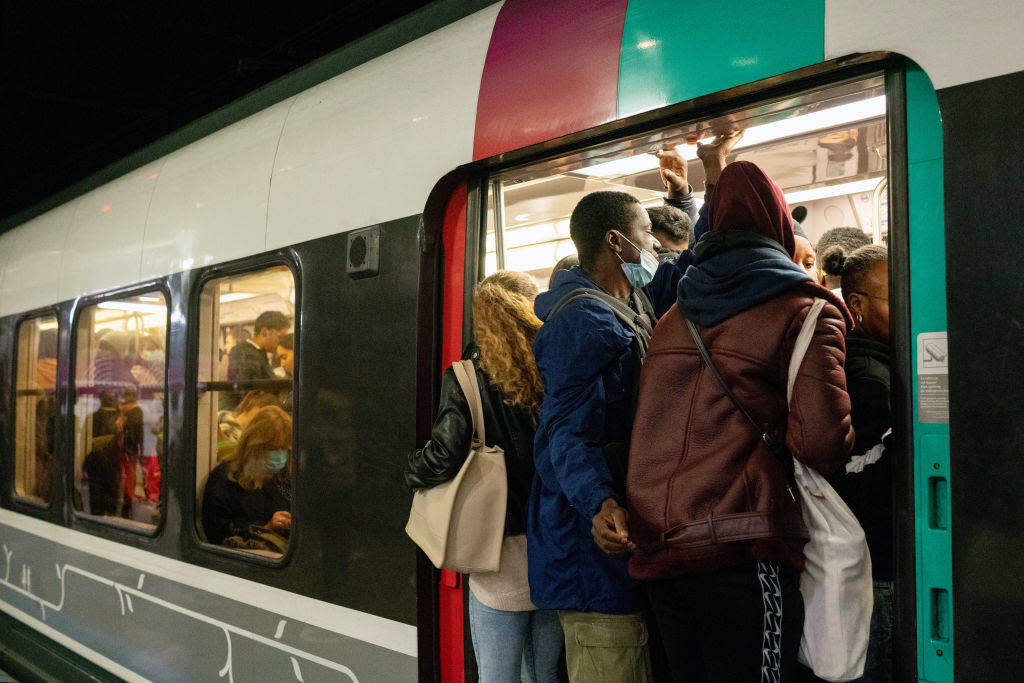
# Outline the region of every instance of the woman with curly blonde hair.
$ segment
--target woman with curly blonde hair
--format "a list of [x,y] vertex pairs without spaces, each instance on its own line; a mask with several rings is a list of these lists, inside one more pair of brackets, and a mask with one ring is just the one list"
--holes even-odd
[[[538,287],[529,275],[512,271],[498,271],[477,284],[473,299],[474,343],[467,348],[464,358],[472,360],[476,369],[488,445],[497,445],[504,451],[508,481],[505,533],[499,572],[470,575],[470,619],[471,633],[481,681],[519,681],[524,667],[527,681],[556,681],[563,637],[556,612],[536,609],[530,600],[526,555],[526,507],[534,475],[533,441],[543,388],[531,347],[541,323],[532,310]],[[468,454],[473,432],[469,405],[450,367],[443,377],[438,413],[429,443],[410,454],[404,477],[410,489],[430,488],[450,480],[459,472]]]

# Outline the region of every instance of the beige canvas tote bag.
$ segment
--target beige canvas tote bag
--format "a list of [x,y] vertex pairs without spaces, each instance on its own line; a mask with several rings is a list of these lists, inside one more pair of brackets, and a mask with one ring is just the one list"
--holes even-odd
[[474,366],[471,361],[458,361],[451,366],[467,400],[473,422],[473,438],[465,463],[451,481],[415,493],[405,533],[420,547],[435,566],[462,573],[493,572],[499,569],[507,503],[507,477],[503,449],[487,445],[480,391]]
[[[827,681],[847,681],[860,677],[865,667],[870,623],[873,606],[873,586],[870,556],[863,529],[852,512],[823,476],[794,458],[795,478],[801,499],[803,516],[810,538],[804,549],[806,568],[801,575],[800,588],[804,601],[805,617],[798,659],[812,669],[817,676]],[[819,298],[814,303],[806,318],[796,341],[788,372],[787,399],[791,399],[798,371],[812,339],[818,317],[826,301]]]

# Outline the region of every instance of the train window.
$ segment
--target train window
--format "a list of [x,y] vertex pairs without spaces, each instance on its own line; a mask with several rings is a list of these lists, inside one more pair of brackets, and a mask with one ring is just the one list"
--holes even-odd
[[166,407],[165,356],[168,307],[163,293],[151,292],[124,298],[104,301],[82,310],[77,321],[74,395],[75,437],[74,460],[74,508],[85,515],[139,531],[153,531],[160,522],[161,478]]
[[14,493],[22,500],[39,505],[50,504],[57,465],[56,460],[56,430],[57,416],[56,391],[58,336],[58,320],[52,315],[23,320],[18,329],[16,395],[14,442]]
[[569,237],[569,217],[578,200],[590,192],[611,189],[632,194],[647,208],[662,205],[665,190],[653,151],[673,147],[683,156],[698,206],[704,199],[704,172],[696,153],[697,140],[708,141],[724,130],[743,131],[730,160],[749,160],[761,167],[783,188],[791,208],[804,207],[803,229],[812,245],[832,227],[855,227],[876,243],[884,242],[887,231],[886,155],[887,151],[884,82],[879,76],[801,94],[710,119],[665,128],[639,137],[578,151],[568,156],[506,171],[491,181],[484,269],[488,274],[500,268],[529,272],[545,290],[555,263],[576,251]]
[[207,281],[202,290],[199,310],[197,447],[196,454],[197,527],[205,541],[244,552],[267,557],[280,557],[286,549],[291,530],[292,472],[292,425],[294,349],[295,282],[291,271],[283,265],[259,271]]

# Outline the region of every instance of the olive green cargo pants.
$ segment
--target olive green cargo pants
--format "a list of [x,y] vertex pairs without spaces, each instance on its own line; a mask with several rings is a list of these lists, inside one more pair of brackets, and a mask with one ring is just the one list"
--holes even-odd
[[648,648],[648,629],[642,613],[619,615],[569,611],[560,611],[559,616],[564,634],[568,674],[572,683],[648,683],[653,681],[650,656]]

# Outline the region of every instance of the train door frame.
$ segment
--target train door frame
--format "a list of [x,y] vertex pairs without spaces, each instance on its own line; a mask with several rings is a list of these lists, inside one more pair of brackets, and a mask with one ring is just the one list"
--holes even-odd
[[[921,589],[916,558],[922,501],[920,483],[915,481],[916,437],[912,327],[910,313],[910,233],[908,139],[907,70],[915,68],[911,61],[893,53],[875,52],[831,60],[651,111],[465,165],[448,174],[435,185],[425,208],[421,233],[421,269],[417,429],[421,442],[428,438],[446,354],[450,362],[455,334],[461,343],[471,332],[471,304],[474,286],[483,274],[487,226],[487,192],[491,178],[504,171],[592,146],[640,135],[644,131],[712,116],[774,98],[874,74],[884,74],[887,102],[889,209],[890,302],[895,312],[891,319],[894,434],[906,455],[895,468],[894,509],[896,620],[901,626],[895,637],[894,670],[895,680],[914,680],[922,666],[921,623],[926,617],[920,606]],[[419,551],[420,679],[445,681],[450,673],[465,673],[463,668],[444,662],[458,649],[443,641],[447,628],[442,615],[452,613],[451,606],[445,607],[445,592],[461,592],[462,583],[435,570]],[[460,239],[461,277],[447,280],[461,285],[459,292],[445,289],[445,241]],[[468,638],[463,638],[464,664],[473,667],[472,648]],[[462,308],[456,317],[452,305]],[[460,319],[459,329],[450,327]]]

